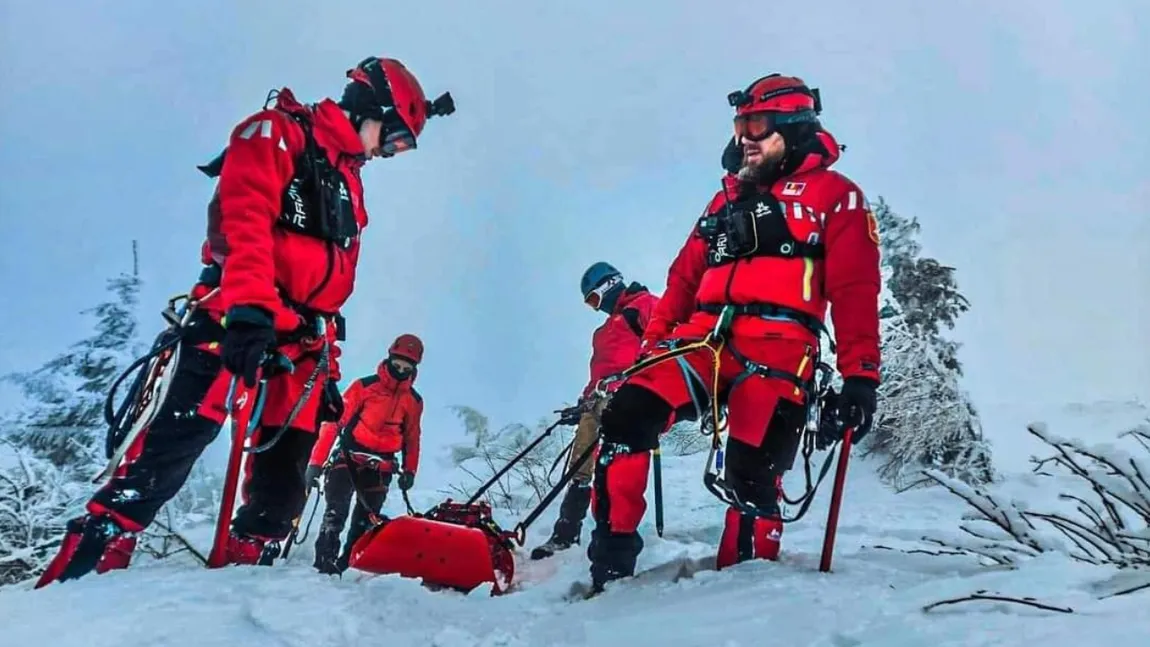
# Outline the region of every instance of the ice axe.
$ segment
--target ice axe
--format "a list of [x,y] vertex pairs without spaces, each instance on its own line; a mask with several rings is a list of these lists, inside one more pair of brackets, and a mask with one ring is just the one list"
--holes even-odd
[[663,536],[664,523],[663,522],[663,509],[661,457],[661,446],[656,446],[653,451],[653,465],[655,496],[655,516],[656,532],[659,537]]
[[266,377],[262,377],[254,389],[241,385],[239,375],[232,376],[226,398],[226,411],[231,420],[232,437],[225,481],[219,509],[213,545],[206,564],[208,568],[217,568],[225,565],[227,541],[243,454],[244,444],[251,428],[258,425],[265,393]]
[[847,470],[854,428],[849,426],[844,432],[839,449],[839,454],[825,532],[819,571],[829,573],[831,565],[839,515]]
[[263,408],[269,369],[281,368],[285,370],[294,369],[294,364],[283,353],[266,353],[260,369],[259,381],[254,389],[242,384],[239,375],[232,375],[225,399],[225,410],[232,423],[231,446],[212,549],[207,560],[207,568],[217,568],[226,564],[226,549],[229,530],[241,468],[245,453],[245,443],[259,426]]

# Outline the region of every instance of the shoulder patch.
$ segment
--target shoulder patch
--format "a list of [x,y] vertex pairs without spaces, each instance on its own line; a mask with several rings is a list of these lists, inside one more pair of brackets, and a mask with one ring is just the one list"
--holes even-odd
[[360,383],[364,387],[368,387],[380,381],[380,377],[376,373],[371,375],[359,378]]
[[423,399],[420,393],[413,387],[409,390],[416,401],[422,404],[423,403]]

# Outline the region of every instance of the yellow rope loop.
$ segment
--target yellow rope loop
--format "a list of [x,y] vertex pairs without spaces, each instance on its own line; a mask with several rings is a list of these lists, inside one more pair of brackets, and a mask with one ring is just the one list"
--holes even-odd
[[721,362],[721,353],[722,349],[725,344],[725,340],[720,336],[717,348],[706,347],[712,351],[713,359],[712,391],[710,396],[714,429],[712,443],[715,448],[719,446],[722,430],[720,426],[719,400],[718,396]]
[[[625,380],[665,361],[674,359],[705,347],[712,355],[711,412],[714,424],[713,443],[716,449],[719,445],[720,434],[726,429],[726,425],[720,425],[720,411],[718,394],[721,369],[721,353],[726,342],[724,334],[729,326],[731,316],[729,311],[725,311],[718,319],[714,328],[702,339],[678,348],[673,348],[664,353],[641,360],[616,376],[602,379],[596,385],[595,391],[600,392],[606,384],[616,381]],[[712,346],[712,340],[717,340],[717,345]]]

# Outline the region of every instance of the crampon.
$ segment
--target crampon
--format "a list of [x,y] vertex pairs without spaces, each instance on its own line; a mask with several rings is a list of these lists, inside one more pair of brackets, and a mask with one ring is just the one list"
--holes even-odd
[[404,493],[409,514],[388,520],[373,514],[373,527],[356,541],[349,556],[349,567],[373,574],[393,574],[421,580],[425,586],[468,592],[486,583],[492,583],[491,595],[500,595],[513,590],[516,546],[524,546],[527,527],[554,501],[595,447],[591,445],[531,512],[511,530],[505,530],[493,519],[491,506],[480,498],[494,483],[545,439],[560,424],[556,421],[464,502],[448,499],[422,514],[413,510]]

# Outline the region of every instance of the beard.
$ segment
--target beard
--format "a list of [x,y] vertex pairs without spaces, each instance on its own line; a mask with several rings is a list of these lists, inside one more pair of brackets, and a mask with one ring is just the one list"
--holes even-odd
[[744,162],[737,175],[738,179],[744,183],[757,184],[762,184],[772,179],[776,173],[778,165],[778,160],[772,160],[762,159],[755,163],[748,163]]
[[763,156],[756,162],[752,163],[748,161],[744,152],[744,161],[737,174],[738,179],[744,183],[755,184],[764,184],[772,182],[778,177],[782,161],[783,154]]

